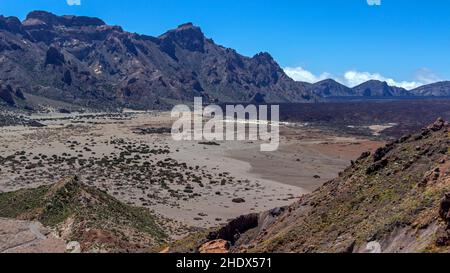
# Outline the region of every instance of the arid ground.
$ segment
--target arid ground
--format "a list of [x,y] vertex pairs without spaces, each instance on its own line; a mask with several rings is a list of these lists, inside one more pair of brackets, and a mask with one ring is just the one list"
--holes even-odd
[[0,128],[0,191],[5,192],[51,184],[69,175],[77,175],[83,183],[94,186],[129,204],[147,207],[159,215],[174,238],[184,235],[190,228],[218,226],[237,216],[251,212],[258,212],[293,203],[301,195],[312,191],[325,182],[333,178],[363,152],[376,149],[384,143],[376,140],[337,135],[322,129],[314,129],[303,124],[289,123],[281,127],[281,143],[278,152],[260,153],[260,143],[245,141],[207,143],[191,141],[175,142],[170,133],[172,121],[168,112],[128,112],[119,114],[53,114],[36,116],[32,118],[47,126],[41,128],[17,126]]

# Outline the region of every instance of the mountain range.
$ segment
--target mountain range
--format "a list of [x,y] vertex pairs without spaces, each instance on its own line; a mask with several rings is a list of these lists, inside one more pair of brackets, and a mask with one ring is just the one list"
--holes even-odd
[[23,22],[15,17],[0,16],[0,104],[33,108],[37,104],[59,102],[86,107],[99,108],[109,108],[126,107],[142,109],[164,109],[181,102],[192,102],[194,97],[201,96],[208,102],[314,102],[326,97],[371,96],[450,96],[450,82],[443,82],[421,87],[410,91],[400,88],[388,86],[385,82],[370,81],[354,88],[344,86],[332,80],[327,80],[314,84],[295,81],[288,76],[269,53],[259,53],[252,57],[243,56],[232,49],[221,46],[205,36],[200,28],[190,23],[183,24],[157,37],[148,36],[124,31],[120,26],[109,26],[102,19],[80,16],[59,16],[43,11],[32,11]]

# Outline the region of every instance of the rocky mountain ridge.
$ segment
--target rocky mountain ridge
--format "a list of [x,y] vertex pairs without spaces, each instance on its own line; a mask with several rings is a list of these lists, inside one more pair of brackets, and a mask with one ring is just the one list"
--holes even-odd
[[[370,81],[354,88],[349,88],[329,79],[315,84],[292,81],[269,53],[259,53],[252,57],[243,56],[232,49],[221,46],[205,36],[200,28],[190,23],[183,24],[157,37],[127,32],[119,26],[112,26],[97,18],[67,15],[59,16],[43,11],[34,11],[29,13],[22,23],[18,18],[0,16],[0,82],[2,86],[10,86],[8,92],[2,87],[0,97],[1,104],[22,108],[36,108],[35,105],[44,104],[49,100],[62,102],[90,108],[115,109],[122,107],[149,109],[164,109],[181,102],[192,103],[194,97],[203,97],[206,102],[315,102],[328,97],[357,97],[434,96],[450,96],[450,87],[447,81],[409,91],[376,81]],[[31,96],[34,100],[26,100]]]
[[29,14],[23,22],[14,17],[0,17],[0,37],[1,67],[0,80],[3,84],[30,94],[87,106],[127,106],[137,108],[158,108],[185,101],[192,101],[194,96],[202,96],[206,101],[221,102],[240,101],[245,102],[257,98],[267,101],[304,102],[310,100],[311,96],[302,85],[289,78],[268,53],[260,53],[250,58],[238,54],[235,50],[216,45],[212,40],[205,37],[201,29],[190,23],[184,24],[157,37],[136,34],[124,31],[121,27],[106,25],[102,20],[95,18],[72,16],[59,16],[43,11],[34,11]]

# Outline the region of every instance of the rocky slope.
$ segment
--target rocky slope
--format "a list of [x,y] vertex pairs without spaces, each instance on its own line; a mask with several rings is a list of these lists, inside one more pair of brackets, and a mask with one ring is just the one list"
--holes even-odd
[[108,25],[100,19],[80,16],[59,16],[43,11],[34,11],[29,14],[23,22],[14,17],[0,17],[0,79],[6,85],[11,86],[13,90],[86,106],[99,106],[106,107],[127,106],[141,108],[161,108],[183,101],[192,101],[194,96],[203,96],[205,100],[224,102],[235,101],[246,102],[255,99],[269,101],[294,101],[301,102],[310,100],[310,96],[302,83],[298,83],[289,78],[268,53],[260,53],[251,58],[240,55],[235,50],[216,45],[214,41],[205,37],[200,28],[188,23],[169,31],[158,37],[154,37],[126,32],[121,27]]
[[167,236],[156,222],[156,218],[146,209],[133,207],[121,203],[105,193],[96,189],[84,185],[73,176],[51,186],[44,186],[34,189],[25,189],[14,192],[0,193],[0,217],[22,220],[37,221],[56,232],[58,237],[67,242],[74,241],[79,243],[83,252],[99,251],[114,252],[135,252],[146,251],[163,243]]
[[417,134],[402,137],[371,154],[365,153],[337,177],[309,195],[301,197],[299,201],[288,207],[279,208],[257,215],[249,215],[241,217],[219,230],[185,239],[190,248],[183,248],[180,244],[174,245],[172,251],[179,252],[200,250],[192,245],[200,246],[223,245],[222,241],[229,241],[228,251],[235,252],[406,252],[448,252],[450,248],[450,191],[449,124],[440,119]]

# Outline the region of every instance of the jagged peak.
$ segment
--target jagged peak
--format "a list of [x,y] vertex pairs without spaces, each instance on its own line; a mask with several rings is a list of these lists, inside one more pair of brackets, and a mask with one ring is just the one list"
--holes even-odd
[[188,22],[183,24],[182,24],[177,27],[178,30],[184,29],[195,28],[200,28],[195,26],[194,25],[192,22]]
[[163,39],[169,37],[173,37],[173,35],[179,35],[184,33],[186,34],[191,33],[200,34],[204,39],[204,35],[200,27],[196,26],[192,23],[191,22],[187,22],[178,26],[177,28],[170,30],[160,36],[159,38]]
[[104,21],[98,18],[93,17],[81,16],[67,15],[59,16],[49,12],[45,11],[31,11],[27,16],[25,21],[32,20],[38,20],[43,22],[49,25],[53,25],[76,26],[98,26],[107,25]]
[[262,52],[258,53],[252,57],[253,62],[255,62],[260,65],[263,65],[268,64],[272,66],[276,67],[281,70],[281,68],[271,55],[267,52]]
[[[159,36],[159,39],[165,42],[166,46],[174,43],[178,44],[180,47],[191,51],[204,52],[204,46],[206,39],[201,29],[191,23],[186,23],[179,26],[175,29],[169,31]],[[171,52],[173,49],[169,47]]]
[[272,56],[271,57],[270,53],[266,52],[260,52],[256,54],[253,57],[254,59],[258,59],[272,61],[274,60]]

